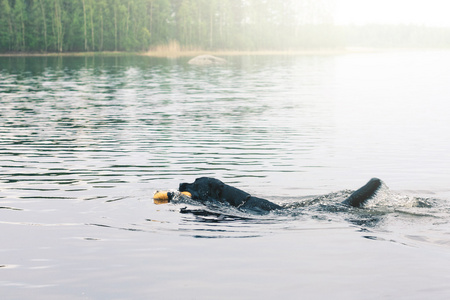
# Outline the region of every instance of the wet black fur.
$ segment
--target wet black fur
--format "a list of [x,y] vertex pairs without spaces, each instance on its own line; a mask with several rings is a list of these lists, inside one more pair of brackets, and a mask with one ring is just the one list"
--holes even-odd
[[[284,208],[265,199],[252,196],[248,193],[239,189],[226,184],[216,178],[202,177],[203,178],[198,178],[192,183],[181,183],[179,187],[180,192],[186,191],[192,194],[192,199],[202,201],[200,202],[211,201],[217,201],[230,204],[232,206],[261,213],[266,213],[273,210],[283,209]],[[342,203],[355,207],[362,207],[366,201],[373,197],[381,186],[382,184],[380,179],[376,178],[372,178],[368,183],[356,191]]]

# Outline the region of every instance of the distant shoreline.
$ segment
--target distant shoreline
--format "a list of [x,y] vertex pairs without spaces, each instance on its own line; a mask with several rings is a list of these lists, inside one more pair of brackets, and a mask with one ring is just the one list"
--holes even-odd
[[288,56],[315,55],[334,55],[358,53],[400,52],[405,51],[441,51],[450,50],[450,48],[375,48],[353,47],[337,49],[315,49],[293,50],[242,50],[216,50],[212,51],[206,50],[173,50],[163,51],[159,50],[143,52],[110,51],[96,52],[63,52],[33,53],[34,52],[24,53],[20,52],[14,53],[0,53],[0,57],[79,57],[106,56],[143,56],[165,58],[193,57],[206,54],[218,56],[260,56],[265,55],[269,56],[273,55]]
[[241,51],[237,50],[216,50],[212,51],[204,50],[192,50],[160,51],[161,50],[142,52],[109,51],[97,52],[59,52],[37,53],[30,52],[28,53],[19,52],[15,53],[0,53],[0,57],[44,57],[67,56],[65,57],[76,56],[82,57],[87,56],[126,56],[131,55],[167,58],[188,57],[206,54],[221,56],[229,56],[276,55],[326,55],[330,55],[365,52],[376,52],[383,51],[382,49],[362,48],[347,48],[343,49],[315,49],[293,50],[259,50],[251,51],[245,50]]

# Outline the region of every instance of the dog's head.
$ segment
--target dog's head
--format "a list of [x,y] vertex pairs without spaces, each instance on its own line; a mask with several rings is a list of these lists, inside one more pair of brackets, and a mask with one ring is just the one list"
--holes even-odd
[[202,177],[203,178],[198,178],[192,183],[181,183],[179,187],[179,191],[182,192],[186,191],[191,193],[193,199],[204,201],[211,199],[222,201],[222,194],[225,184],[219,180],[214,178]]
[[186,191],[192,194],[192,199],[200,200],[201,201],[214,200],[222,202],[227,202],[234,206],[239,206],[243,204],[251,195],[241,190],[231,186],[225,184],[221,181],[214,178],[203,177],[197,179],[192,183],[184,183],[180,184],[179,189],[180,193]]

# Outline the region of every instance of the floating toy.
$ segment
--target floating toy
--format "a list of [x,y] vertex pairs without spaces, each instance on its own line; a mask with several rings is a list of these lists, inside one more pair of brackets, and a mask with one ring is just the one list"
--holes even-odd
[[191,197],[191,193],[190,193],[186,191],[180,192],[176,191],[170,192],[172,191],[156,191],[153,197],[154,203],[157,204],[165,204],[170,202],[175,197],[183,195],[184,196]]

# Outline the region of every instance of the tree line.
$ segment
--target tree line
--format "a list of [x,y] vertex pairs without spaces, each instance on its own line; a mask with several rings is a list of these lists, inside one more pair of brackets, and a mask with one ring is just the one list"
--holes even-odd
[[[311,44],[310,28],[324,32],[330,26],[330,0],[0,0],[0,52],[48,52],[83,51],[146,51],[151,47],[175,41],[183,48],[213,49],[246,49],[250,50],[295,47]],[[316,39],[318,43],[323,43],[325,39],[321,41]]]
[[333,0],[0,0],[0,52],[72,52],[95,51],[146,51],[159,45],[175,44],[186,50],[194,49],[211,50],[294,50],[308,48],[337,48],[347,46],[378,47],[450,47],[450,29],[446,28],[435,29],[422,26],[369,25],[363,26],[333,26]]

